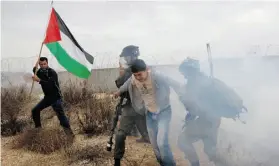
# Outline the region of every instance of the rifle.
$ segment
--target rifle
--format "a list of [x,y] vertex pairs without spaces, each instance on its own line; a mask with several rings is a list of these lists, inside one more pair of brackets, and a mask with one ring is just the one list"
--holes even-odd
[[119,117],[121,114],[122,108],[122,104],[124,100],[124,97],[121,97],[120,101],[117,105],[115,111],[115,113],[112,120],[113,120],[112,125],[112,129],[111,127],[109,141],[108,140],[107,145],[106,147],[107,151],[111,151],[112,150],[113,140],[112,142],[115,131],[115,129],[117,125],[118,119],[119,121]]

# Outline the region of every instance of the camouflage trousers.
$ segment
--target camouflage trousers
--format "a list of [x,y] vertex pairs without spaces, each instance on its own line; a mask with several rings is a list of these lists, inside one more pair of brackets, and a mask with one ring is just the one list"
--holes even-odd
[[125,112],[121,116],[118,129],[116,133],[115,139],[114,158],[117,159],[121,159],[123,156],[125,152],[125,141],[127,136],[131,133],[133,129],[136,130],[138,129],[139,132],[144,139],[149,139],[147,130],[146,125],[146,121],[145,116],[143,116],[139,114],[137,114],[131,106],[125,106],[123,111],[133,111],[135,112],[132,114],[125,114]]

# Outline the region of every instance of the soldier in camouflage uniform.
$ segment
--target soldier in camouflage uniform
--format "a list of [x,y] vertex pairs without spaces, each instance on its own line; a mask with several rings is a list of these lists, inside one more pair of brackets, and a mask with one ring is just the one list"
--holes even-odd
[[[120,165],[120,161],[122,158],[124,154],[125,150],[125,142],[126,136],[131,135],[131,133],[134,129],[134,133],[137,133],[137,129],[138,129],[142,137],[136,141],[139,142],[144,142],[149,143],[149,139],[146,124],[145,116],[140,114],[134,110],[131,103],[130,98],[128,91],[122,95],[121,94],[121,98],[124,98],[124,103],[120,103],[122,104],[122,111],[121,116],[119,121],[119,125],[115,138],[115,147],[114,152],[115,166],[119,166]],[[131,45],[124,48],[120,56],[120,63],[119,61],[120,69],[120,75],[115,82],[118,88],[124,84],[126,80],[130,78],[132,74],[129,67],[134,60],[138,58],[139,54],[139,50],[137,46],[136,46]]]

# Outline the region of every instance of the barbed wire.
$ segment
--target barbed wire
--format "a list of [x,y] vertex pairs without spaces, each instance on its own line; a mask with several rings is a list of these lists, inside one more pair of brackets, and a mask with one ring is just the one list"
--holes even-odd
[[[108,52],[104,52],[102,53],[96,53],[94,57],[94,63],[93,68],[92,75],[89,80],[88,84],[93,85],[95,90],[104,91],[113,91],[116,87],[113,81],[118,77],[119,73],[118,69],[119,65],[119,55]],[[1,76],[2,86],[6,86],[24,84],[31,85],[30,81],[32,81],[31,77],[32,69],[37,59],[37,56],[31,56],[29,57],[19,57],[3,58],[1,61]],[[179,51],[178,54],[173,54],[169,56],[164,55],[164,59],[161,54],[145,55],[141,55],[141,59],[145,60],[147,64],[153,66],[157,66],[164,72],[168,73],[172,73],[173,76],[178,79],[181,77],[175,68],[173,68],[173,65],[178,65],[187,55],[181,55]],[[279,45],[268,45],[264,52],[260,50],[261,56],[278,55],[279,57]],[[65,70],[57,61],[53,55],[49,54],[50,55],[43,55],[48,58],[50,66],[56,70],[57,72]],[[82,81],[82,80],[72,76],[70,73],[63,73],[61,77],[63,81],[71,80]],[[259,49],[258,45],[250,48],[252,54],[247,54],[247,57],[260,55],[257,52]],[[201,66],[203,66],[203,71],[209,71],[207,61],[201,61]],[[163,69],[159,67],[159,66],[163,65]],[[207,55],[205,52],[204,59]],[[169,66],[170,68],[164,68],[164,67]],[[101,69],[99,70],[93,70],[95,69]]]
[[[36,62],[37,58],[37,56],[30,56],[28,57],[18,57],[2,58],[1,61],[1,71],[10,72],[32,72],[32,69]],[[118,66],[118,56],[108,52],[104,52],[102,53],[96,53],[94,57],[94,61],[93,68],[114,68]],[[52,68],[54,68],[58,71],[65,71],[65,69],[58,63],[56,59],[53,55],[49,54],[50,55],[44,56],[48,58],[49,64]]]
[[[1,71],[12,72],[32,72],[32,69],[37,60],[37,56],[31,56],[27,57],[16,57],[2,58],[1,61]],[[98,52],[94,54],[94,62],[93,69],[108,68],[114,68],[118,67],[118,63],[119,59],[118,55],[111,52]],[[254,45],[247,49],[246,55],[249,56],[261,56],[278,55],[279,57],[279,45],[274,44],[272,45],[271,44],[263,48],[258,45]],[[151,65],[165,64],[169,64],[178,63],[178,61],[180,61],[184,58],[179,55],[170,55],[168,56],[164,55],[164,58],[160,58],[163,56],[159,55],[142,55],[142,57],[145,61]],[[47,54],[46,57],[48,58],[50,66],[54,68],[58,71],[65,71],[65,69],[59,64],[54,56],[50,54]]]

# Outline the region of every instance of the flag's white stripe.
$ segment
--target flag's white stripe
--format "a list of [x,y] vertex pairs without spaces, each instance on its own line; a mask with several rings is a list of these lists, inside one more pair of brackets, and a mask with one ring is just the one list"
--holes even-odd
[[68,36],[67,36],[61,31],[60,30],[61,38],[63,40],[59,41],[59,42],[62,47],[68,54],[70,56],[78,62],[83,65],[90,71],[92,70],[93,66],[93,65],[88,62],[83,52],[72,42]]

